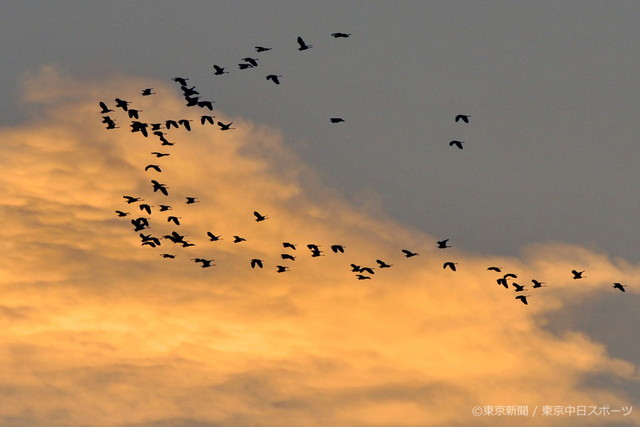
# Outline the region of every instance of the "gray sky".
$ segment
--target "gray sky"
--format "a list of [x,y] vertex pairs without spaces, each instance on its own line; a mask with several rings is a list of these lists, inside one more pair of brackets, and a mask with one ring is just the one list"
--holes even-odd
[[[7,285],[15,304],[0,305],[0,320],[12,327],[29,318],[31,331],[65,316],[69,289],[77,293],[95,278],[99,296],[72,296],[82,303],[47,338],[54,349],[79,322],[112,332],[90,338],[125,355],[96,352],[112,370],[69,374],[70,394],[83,395],[82,385],[133,372],[131,387],[144,391],[167,385],[155,383],[165,372],[142,373],[127,365],[129,360],[160,360],[156,366],[191,369],[180,348],[166,344],[188,337],[194,365],[218,358],[203,344],[212,333],[229,346],[219,351],[231,377],[221,384],[212,372],[189,371],[197,382],[166,391],[175,402],[204,388],[220,398],[266,402],[269,394],[283,399],[256,415],[238,403],[240,418],[218,424],[228,426],[301,411],[300,425],[311,426],[345,422],[339,414],[394,393],[422,406],[438,405],[439,386],[451,393],[472,389],[493,375],[492,369],[455,379],[428,376],[448,371],[436,362],[439,354],[469,354],[490,366],[496,355],[470,338],[485,333],[500,355],[520,339],[519,328],[531,332],[531,342],[522,342],[513,358],[542,368],[511,380],[523,366],[507,364],[491,388],[496,404],[509,404],[500,396],[515,387],[559,383],[552,396],[556,405],[589,399],[614,406],[622,393],[638,401],[638,382],[637,300],[640,229],[638,91],[640,6],[633,1],[403,1],[248,2],[244,1],[26,1],[5,2],[0,24],[4,54],[0,123],[8,141],[4,157],[9,173],[3,179],[9,194],[36,194],[24,206],[9,196],[3,207],[15,223],[10,232],[34,251],[12,251],[9,275],[29,283],[21,292]],[[51,128],[55,102],[83,113],[72,101],[99,94],[94,103],[120,96],[114,82],[122,81],[125,95],[139,82],[174,88],[174,76],[183,76],[230,121],[255,124],[228,137],[241,148],[230,154],[208,136],[193,143],[222,157],[221,170],[186,163],[206,158],[182,151],[185,170],[172,178],[193,191],[211,172],[210,195],[225,194],[231,212],[243,212],[246,194],[271,207],[271,223],[292,213],[288,226],[311,239],[309,232],[344,233],[369,255],[445,237],[468,265],[508,264],[559,286],[529,315],[485,294],[486,272],[459,276],[470,293],[451,300],[435,287],[425,293],[423,283],[452,285],[439,269],[409,271],[365,295],[347,279],[326,271],[296,279],[317,285],[316,295],[268,278],[263,295],[253,289],[256,277],[221,268],[220,285],[244,283],[243,293],[232,287],[212,296],[197,286],[210,285],[196,272],[183,273],[144,258],[137,246],[122,246],[120,223],[101,219],[99,236],[92,220],[112,209],[103,194],[122,194],[125,177],[143,188],[149,181],[129,167],[133,157],[104,142],[114,134],[114,147],[131,147],[120,135],[79,125],[71,114],[56,132],[69,138],[42,143],[38,119]],[[57,386],[55,374],[74,365],[74,347],[64,347],[55,362],[33,356],[33,368]],[[133,341],[160,337],[167,353],[126,348],[133,338],[120,335],[137,321],[144,322],[147,311],[150,319]],[[154,396],[158,416],[137,423],[127,418],[112,425],[176,425],[191,412],[167,416],[163,397]],[[402,371],[361,392],[347,365],[362,361],[362,379],[371,372]],[[432,322],[443,321],[442,349],[412,348]],[[57,77],[39,73],[50,64],[79,83],[67,96],[52,95]],[[594,267],[587,273],[594,281],[574,296],[567,270]],[[279,354],[259,340],[265,336],[294,354],[291,371],[280,372]],[[122,172],[93,185],[92,173],[117,158]],[[216,419],[202,401],[185,426]],[[23,292],[31,292],[33,284],[49,286],[33,295],[43,306],[22,307]],[[336,371],[336,388],[321,392],[325,364]],[[236,65],[246,56],[259,57],[258,68],[240,71]],[[206,323],[212,307],[224,314],[219,330]],[[203,329],[164,324],[174,309],[178,323],[201,322]],[[7,393],[18,402],[40,397],[27,383],[25,394]],[[344,321],[347,316],[355,338],[333,335]],[[233,356],[255,347],[264,357],[256,369],[252,356]],[[83,425],[83,416],[72,410],[73,423],[61,415],[57,425]],[[423,298],[436,315],[425,321],[417,304]],[[34,420],[0,408],[0,420]],[[414,384],[411,369],[399,369],[406,357],[408,366],[430,380]],[[99,407],[106,413],[122,412],[132,402]],[[629,285],[626,295],[609,289],[614,280]],[[462,319],[450,342],[447,333],[451,318]],[[389,339],[388,353],[374,358],[381,340]],[[440,262],[436,249],[421,256],[427,263]],[[380,315],[398,320],[398,325],[366,320]],[[77,146],[83,153],[62,155],[55,149]],[[305,313],[304,308],[320,310],[327,324]],[[496,420],[448,418],[463,425]],[[38,270],[40,263],[55,262],[61,271]],[[213,76],[212,64],[228,67],[229,74]],[[163,99],[157,108],[171,113],[174,101]],[[66,216],[87,220],[56,228]],[[282,75],[279,87],[264,78],[270,73]],[[284,301],[262,307],[278,290]],[[457,114],[470,114],[470,124],[453,122]],[[298,52],[298,35],[314,47]],[[453,139],[465,141],[463,151],[448,146]],[[69,189],[86,178],[75,200]],[[311,379],[289,396],[289,384],[301,382]],[[25,334],[25,348],[42,338]],[[43,115],[38,103],[38,82],[42,82]],[[588,394],[591,384],[612,393]],[[332,39],[332,32],[352,33],[348,39]],[[262,125],[281,132],[281,144]],[[205,228],[208,213],[192,218]],[[61,217],[44,219],[53,205]],[[362,416],[354,426],[376,424]],[[475,400],[470,392],[456,410]],[[330,124],[329,117],[344,117],[345,123]],[[96,418],[95,425],[110,425],[107,417]],[[173,308],[173,298],[185,302],[185,308]],[[24,147],[13,140],[24,131]],[[247,167],[235,175],[234,161]],[[114,324],[103,322],[112,309]],[[257,55],[257,45],[273,48]],[[42,323],[29,316],[44,312]],[[298,315],[289,328],[280,326]],[[2,385],[14,381],[0,376]]]

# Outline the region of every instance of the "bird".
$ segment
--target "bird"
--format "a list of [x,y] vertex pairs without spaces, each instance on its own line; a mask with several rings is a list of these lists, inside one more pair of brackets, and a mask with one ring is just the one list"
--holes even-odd
[[225,67],[222,67],[214,64],[213,67],[215,71],[214,75],[221,75],[227,73],[229,73],[227,72]]
[[184,247],[188,247],[195,246],[195,244],[184,241],[182,243],[183,248]]
[[458,263],[450,262],[445,262],[443,265],[443,269],[446,269],[448,266],[452,271],[456,271],[456,264]]
[[148,219],[143,217],[139,217],[139,218],[132,219],[131,222],[134,226],[134,231],[140,231],[144,229],[149,227],[149,223]]
[[171,154],[167,153],[154,152],[150,153],[154,155],[158,158],[165,157],[165,156],[169,156]]
[[144,201],[144,199],[138,197],[128,196],[123,196],[123,198],[125,198],[128,204],[130,204],[134,203],[138,201]]
[[309,250],[311,250],[313,252],[320,251],[318,245],[314,244],[308,244],[307,246]]
[[107,125],[106,129],[109,130],[119,128],[113,120],[108,116],[104,116],[103,119],[103,123],[107,124]]
[[573,275],[573,279],[580,279],[584,277],[583,275],[584,271],[580,271],[580,272],[574,269],[574,270],[571,271]]
[[236,235],[233,235],[234,239],[233,243],[239,243],[245,241],[246,241],[246,239]]
[[507,273],[503,275],[503,277],[506,281],[507,278],[515,278],[519,277],[515,274],[511,273]]
[[455,146],[459,148],[459,149],[463,149],[462,143],[463,145],[464,141],[453,140],[449,142],[450,147],[451,146]]
[[348,33],[345,33],[337,32],[330,34],[335,38],[346,38],[350,36],[352,34]]
[[351,271],[354,272],[360,272],[361,266],[352,263],[351,265],[350,263],[350,265],[352,269]]
[[101,101],[100,103],[99,101],[99,105],[101,108],[101,114],[104,114],[115,111],[111,109],[106,105],[106,103]]
[[174,77],[172,80],[176,82],[182,86],[186,86],[186,81],[190,79],[187,78],[177,77]]
[[155,180],[151,180],[151,182],[153,185],[153,191],[155,192],[160,191],[163,195],[168,196],[168,192],[167,188],[165,184],[162,184]]
[[357,274],[356,276],[358,280],[362,280],[371,279],[371,277],[360,274]]
[[527,298],[529,295],[519,295],[514,298],[520,300],[523,304],[528,305]]
[[139,112],[143,111],[142,110],[134,109],[128,109],[127,114],[128,112],[128,117],[131,119],[139,119]]
[[242,59],[242,60],[250,64],[254,67],[257,67],[258,65],[257,61],[258,59],[256,58],[246,57]]
[[217,241],[221,240],[221,235],[217,235],[217,236],[213,233],[208,231],[207,233],[208,237],[209,235],[210,241]]
[[271,74],[266,76],[266,79],[269,80],[273,81],[274,83],[279,85],[280,83],[279,78],[283,76],[280,75]]
[[411,250],[402,249],[402,251],[405,255],[408,258],[413,257],[418,255],[420,254],[410,251]]
[[173,126],[173,127],[178,128],[178,122],[170,119],[165,121],[165,126],[168,130],[169,129]]
[[281,254],[281,256],[282,260],[288,260],[295,261],[295,257],[292,255],[285,253]]
[[184,127],[187,131],[191,131],[190,122],[193,120],[186,119],[182,119],[177,122]]
[[195,97],[185,96],[185,101],[187,101],[186,107],[192,107],[198,105],[199,101],[199,97]]
[[265,220],[269,218],[268,217],[260,214],[259,212],[255,211],[254,210],[253,214],[256,218],[256,222],[260,222]]
[[176,231],[172,231],[172,233],[167,235],[164,235],[163,238],[167,239],[177,244],[178,243],[185,243],[184,239],[185,235],[181,235],[177,232]]
[[156,247],[160,245],[160,240],[150,235],[145,235],[141,233],[140,232],[140,236],[142,240],[142,246],[150,246],[155,248]]
[[452,246],[448,246],[447,243],[449,240],[450,239],[445,239],[437,242],[438,247],[439,249],[448,248]]
[[169,205],[161,205],[163,204],[159,205],[160,211],[161,212],[167,211],[168,210],[172,210],[172,207]]
[[144,137],[148,137],[148,133],[146,127],[147,129],[148,124],[137,121],[134,121],[130,124],[131,128],[131,132],[133,133],[138,132],[142,133]]
[[162,256],[160,257],[167,259],[172,259],[176,258],[176,256],[171,254],[165,253],[159,255]]
[[162,172],[160,167],[158,166],[160,165],[150,164],[144,168],[145,171],[149,171],[147,170],[152,169],[158,172]]
[[192,259],[192,260],[197,263],[201,263],[202,264],[201,267],[203,268],[207,268],[213,266],[212,262],[214,261],[213,259],[195,258]]
[[252,259],[250,263],[251,267],[251,268],[260,267],[258,268],[263,268],[263,260],[257,259]]
[[160,145],[165,146],[172,146],[175,144],[173,143],[172,143],[165,138],[163,132],[159,131],[155,131],[157,132],[154,132],[154,135],[158,136],[160,140],[163,143]]
[[[161,129],[162,125],[162,123],[150,123],[152,132],[153,131],[157,131]],[[155,135],[155,132],[154,133]]]
[[115,98],[116,103],[116,107],[122,108],[125,111],[129,110],[128,109],[128,105],[130,102],[123,100],[119,98]]
[[182,217],[173,216],[169,216],[167,219],[167,222],[172,222],[177,225],[180,225],[180,221],[178,220]]
[[461,120],[466,123],[469,123],[469,119],[470,115],[464,115],[460,114],[455,116],[455,122],[457,122]]
[[620,284],[622,283],[615,282],[617,283],[613,283],[613,288],[618,289],[623,292],[625,292],[624,285]]
[[500,267],[491,266],[486,269],[490,271],[500,272],[502,271]]
[[501,278],[497,279],[497,281],[498,284],[504,286],[507,290],[509,286],[507,280],[504,278]]
[[152,88],[146,88],[141,91],[141,95],[144,96],[148,96],[156,93],[154,92],[152,92]]
[[122,211],[119,210],[114,211],[117,213],[118,217],[124,217],[129,215],[131,213]]
[[524,285],[520,285],[517,283],[513,282],[512,285],[515,289],[515,292],[520,292],[524,291]]
[[382,268],[389,268],[393,265],[392,264],[388,264],[385,262],[379,259],[377,259],[376,261],[381,269]]
[[265,47],[261,46],[256,46],[255,48],[256,52],[262,52],[271,50],[272,48]]
[[230,130],[231,129],[236,129],[230,127],[233,122],[231,122],[227,124],[221,123],[223,122],[218,122],[218,124],[220,127],[222,131]]
[[208,108],[209,110],[213,110],[213,105],[214,101],[200,101],[196,103],[198,104],[197,105],[202,108]]
[[214,120],[214,116],[202,115],[200,121],[203,126],[206,122],[207,122],[213,125],[215,124]]
[[285,266],[278,265],[276,266],[277,270],[277,273],[280,273],[285,272],[289,270],[289,267]]
[[139,207],[140,210],[143,210],[147,212],[147,214],[151,214],[151,205],[144,203],[146,204],[140,204]]
[[533,284],[533,288],[537,288],[544,287],[543,284],[546,282],[540,282],[535,279],[532,279],[531,281]]
[[296,245],[289,242],[283,242],[282,244],[284,248],[291,248],[292,250],[296,250]]
[[188,97],[201,94],[197,91],[196,89],[195,91],[195,86],[194,86],[190,88],[189,87],[185,85],[181,85],[181,89],[183,93],[183,96]]
[[375,274],[373,268],[369,267],[360,267],[359,272],[363,273],[374,274]]
[[298,50],[302,51],[305,50],[310,49],[312,46],[305,43],[302,37],[298,36],[297,38],[297,42],[299,45],[299,46]]
[[186,199],[187,199],[186,204],[193,204],[199,202],[196,197],[187,196]]
[[333,117],[335,118],[330,118],[331,123],[336,123],[345,122],[345,120],[341,118],[337,117]]
[[240,70],[244,70],[249,68],[253,68],[253,65],[252,65],[248,63],[241,63],[239,64],[238,65]]
[[336,244],[331,246],[331,250],[335,253],[341,252],[339,253],[344,253],[345,246]]

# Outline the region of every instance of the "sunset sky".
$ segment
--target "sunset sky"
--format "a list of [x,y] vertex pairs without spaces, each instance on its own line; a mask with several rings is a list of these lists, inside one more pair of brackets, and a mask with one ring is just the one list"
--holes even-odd
[[[564,1],[346,2],[145,1],[24,1],[5,4],[0,24],[5,55],[0,122],[0,176],[2,228],[0,272],[0,426],[233,427],[513,426],[640,426],[639,313],[640,242],[638,60],[640,9],[635,2]],[[127,99],[146,124],[189,118],[192,129],[163,129],[172,146],[161,146],[159,138],[130,132],[128,113],[115,106],[115,98]],[[186,106],[176,76],[184,77],[215,110]],[[518,275],[513,281],[526,286],[528,306],[515,299],[518,294],[495,283],[506,271]],[[141,232],[161,239],[160,247],[144,246],[130,219],[147,216],[152,226]],[[611,409],[611,414],[542,415],[549,407]],[[474,415],[475,409],[526,406],[529,415]],[[106,102],[119,128],[106,130],[98,102]],[[199,123],[202,113],[235,127],[228,131]],[[357,280],[351,264],[376,268],[368,280]],[[174,231],[196,246],[184,248],[161,237]],[[153,207],[149,215],[122,197],[137,196]],[[257,68],[237,68],[245,57],[259,58]],[[167,185],[169,196],[154,192],[151,179]],[[306,244],[319,244],[323,256],[312,258]],[[214,259],[212,268],[201,268],[192,258]],[[313,48],[299,52],[296,37],[302,36]],[[228,68],[229,74],[213,76],[213,63]],[[454,122],[456,114],[470,114],[470,124]],[[250,259],[262,259],[265,268],[250,268]],[[267,74],[281,75],[279,86],[265,79]],[[464,150],[448,146],[451,140],[464,140]],[[451,248],[438,249],[436,241],[448,238]],[[456,272],[441,268],[446,260],[456,263]],[[168,214],[180,217],[180,226],[167,222]],[[343,254],[330,251],[334,243],[346,247]],[[283,248],[282,241],[298,244],[296,251]],[[584,279],[572,279],[573,270],[584,271]],[[334,32],[351,33],[349,38],[331,38]],[[295,261],[281,259],[282,252],[297,256]],[[269,217],[256,223],[254,210]],[[402,248],[420,254],[407,259]],[[546,285],[532,290],[532,278]],[[223,236],[211,243],[206,232]],[[153,150],[171,155],[156,159]],[[254,46],[273,48],[258,54]],[[378,258],[392,265],[380,269]],[[119,219],[116,209],[131,213]],[[160,203],[173,208],[159,213]],[[233,244],[234,234],[247,239]],[[155,163],[162,172],[144,168]]]

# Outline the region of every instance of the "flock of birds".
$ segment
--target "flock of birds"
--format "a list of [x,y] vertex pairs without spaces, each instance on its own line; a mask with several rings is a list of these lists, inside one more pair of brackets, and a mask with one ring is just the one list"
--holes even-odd
[[[139,133],[146,139],[150,134],[158,138],[161,147],[170,147],[175,144],[167,139],[168,131],[174,128],[191,131],[191,119],[168,119],[162,122],[150,123],[141,121],[140,116],[141,110],[131,107],[132,102],[115,97],[115,105],[112,109],[106,102],[99,102],[102,123],[110,130],[120,128],[110,114],[122,109],[130,121],[129,125],[131,133]],[[154,236],[144,232],[151,227],[151,217],[137,216],[130,220],[134,232],[138,233],[141,245],[153,248],[163,246],[163,241],[167,241],[180,248],[196,246],[194,242],[187,240],[186,235],[174,230],[161,236]],[[152,206],[141,197],[126,195],[122,196],[128,206],[136,206],[139,211],[151,216],[153,212],[170,212],[174,207],[165,200],[169,200],[169,186],[155,179],[150,179],[151,189],[154,195],[161,195],[164,202]],[[486,269],[499,274],[495,282],[506,289],[512,289],[516,294],[515,299],[526,305],[531,294],[524,295],[526,291],[547,287],[546,283],[530,278],[531,285],[524,285],[513,281],[519,277],[513,272],[503,273],[502,267],[490,266]],[[213,111],[213,101],[201,99],[200,94],[194,86],[189,87],[187,78],[175,76],[172,80],[179,85],[187,107]],[[376,267],[350,263],[350,270],[358,280],[371,280],[377,270],[388,269],[394,266],[383,259],[375,259]],[[288,272],[297,255],[297,245],[290,242],[282,242],[281,264],[275,265],[275,272],[280,273]],[[150,152],[156,159],[145,166],[143,171],[155,174],[161,174],[164,167],[154,161],[172,155],[168,150]],[[201,126],[212,126],[217,124],[221,132],[231,130],[233,122],[225,123],[214,120],[215,116],[208,114],[202,114],[199,121]],[[244,70],[258,67],[259,58],[243,57],[237,68]],[[189,259],[202,268],[210,268],[215,266],[214,259],[194,257]],[[311,257],[325,256],[319,244],[309,243],[306,247]],[[182,217],[174,215],[166,214],[166,222],[176,227],[180,227]],[[251,268],[265,268],[265,259],[251,258],[248,263]],[[346,245],[340,244],[330,244],[330,251],[335,254],[345,254]],[[313,48],[301,37],[297,37],[298,51],[305,51]],[[223,240],[222,236],[210,231],[206,231],[207,243]],[[226,67],[213,64],[213,75],[218,76],[229,73]],[[445,261],[441,267],[456,273],[458,263],[451,261]],[[449,239],[436,241],[436,248],[441,251],[450,248]],[[266,221],[270,218],[256,210],[253,214],[253,219],[258,223]],[[187,205],[191,205],[201,202],[196,196],[186,196],[181,202]],[[459,114],[454,117],[455,122],[469,123],[471,115]],[[406,249],[400,249],[405,259],[416,257],[419,253]],[[265,79],[279,85],[282,75],[268,74]],[[571,273],[574,280],[585,279],[584,272],[573,269]],[[122,218],[134,216],[130,211],[116,210],[117,216]],[[232,244],[240,244],[248,240],[244,237],[233,235]],[[162,258],[170,260],[178,256],[170,251],[159,254]],[[154,96],[153,88],[145,88],[140,91],[141,96]],[[336,39],[351,37],[349,33],[336,32],[331,35]],[[464,141],[452,140],[448,145],[462,149]],[[255,52],[260,53],[271,51],[271,47],[255,46]],[[625,293],[625,286],[617,282],[612,287]],[[330,117],[330,123],[338,123],[345,121],[339,117]]]

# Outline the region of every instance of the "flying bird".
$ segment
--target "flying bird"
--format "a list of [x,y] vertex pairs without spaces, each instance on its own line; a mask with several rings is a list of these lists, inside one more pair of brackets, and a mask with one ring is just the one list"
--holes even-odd
[[196,197],[192,197],[189,196],[185,197],[187,201],[186,200],[186,204],[193,204],[199,202],[199,201]]
[[172,207],[169,205],[161,205],[163,204],[159,205],[160,211],[161,212],[167,211],[168,210],[172,210]]
[[263,52],[271,50],[273,48],[264,47],[260,46],[256,46],[255,48],[256,52]]
[[371,277],[360,274],[357,274],[356,276],[358,280],[362,280],[371,279]]
[[190,122],[193,120],[187,119],[182,119],[177,122],[184,127],[187,131],[191,131]]
[[207,268],[213,266],[212,262],[214,261],[213,259],[195,258],[192,259],[192,260],[197,263],[201,263],[202,264],[201,267],[203,268]]
[[500,267],[491,266],[486,269],[490,271],[500,272],[502,271]]
[[450,239],[445,239],[437,242],[438,247],[439,249],[448,248],[452,246],[448,246],[447,243],[449,240]]
[[312,46],[305,43],[303,39],[299,36],[297,39],[297,44],[298,42],[299,46],[298,50],[302,51],[311,48]]
[[195,86],[194,86],[190,88],[187,86],[182,84],[181,89],[183,93],[183,96],[188,97],[201,94],[196,90],[195,91]]
[[140,204],[139,207],[140,210],[143,210],[147,212],[147,214],[151,214],[151,205],[147,204]]
[[128,117],[131,119],[139,119],[139,112],[143,111],[142,110],[134,109],[128,109],[127,114],[128,112]]
[[419,255],[420,254],[410,251],[411,250],[402,249],[402,251],[405,255],[408,258]]
[[527,298],[529,295],[519,295],[514,298],[520,300],[523,304],[528,305]]
[[337,32],[330,34],[335,38],[346,38],[350,36],[352,34],[348,33],[345,33]]
[[337,117],[333,117],[335,118],[330,118],[331,123],[336,123],[345,122],[345,120],[341,118]]
[[251,268],[255,268],[256,266],[260,268],[263,268],[263,260],[257,259],[252,259],[250,263],[251,267]]
[[501,278],[497,279],[497,281],[498,284],[504,286],[507,290],[509,286],[507,280],[504,278]]
[[296,245],[288,242],[284,242],[282,243],[284,248],[291,248],[292,250],[296,250]]
[[578,271],[574,269],[574,270],[571,271],[573,275],[573,279],[580,279],[586,277],[584,276],[583,275],[584,271]]
[[130,204],[134,203],[138,201],[144,201],[144,199],[138,197],[128,196],[123,196],[123,198],[125,198],[128,204]]
[[360,267],[359,272],[363,273],[374,274],[375,274],[373,268],[369,267]]
[[115,111],[111,109],[102,101],[98,103],[101,108],[101,110],[100,114],[104,114]]
[[128,109],[128,105],[130,102],[123,100],[119,98],[115,98],[116,103],[116,107],[122,108],[125,111],[129,110]]
[[239,64],[238,65],[240,70],[244,70],[249,68],[253,68],[253,65],[252,65],[248,63],[241,63]]
[[393,265],[392,264],[388,264],[385,262],[379,259],[377,259],[376,261],[381,269],[382,268],[389,268]]
[[504,274],[503,277],[506,281],[507,278],[515,278],[519,277],[515,274],[511,273],[506,273],[508,274]]
[[172,222],[177,225],[180,225],[180,221],[178,220],[182,217],[173,216],[169,216],[167,219],[167,222]]
[[260,214],[259,212],[255,211],[254,210],[253,214],[256,218],[256,222],[260,222],[265,220],[269,218],[268,217]]
[[289,267],[285,266],[278,265],[276,266],[277,270],[277,273],[280,273],[285,272],[289,270]]
[[351,265],[350,263],[350,265],[352,269],[351,271],[354,272],[360,272],[361,266],[357,265],[352,263]]
[[517,283],[513,282],[512,285],[515,289],[515,292],[520,292],[524,291],[525,286],[524,285],[520,285]]
[[152,169],[158,172],[162,172],[160,167],[158,165],[152,164],[148,164],[144,169],[145,171],[149,171],[147,170]]
[[221,75],[227,73],[229,73],[227,72],[225,67],[222,67],[214,64],[213,67],[215,71],[214,75]]
[[124,217],[129,215],[131,213],[122,211],[119,210],[114,211],[117,213],[118,217]]
[[295,257],[289,254],[284,253],[280,255],[283,260],[288,260],[295,261]]
[[131,220],[131,223],[135,226],[134,231],[140,231],[144,229],[149,227],[149,222],[147,218],[141,217],[140,218],[136,218]]
[[185,235],[180,235],[178,232],[174,231],[171,234],[165,235],[162,237],[169,240],[177,244],[177,243],[181,243],[181,244],[185,242],[184,239]]
[[148,96],[156,93],[154,92],[152,92],[152,88],[146,88],[141,91],[141,95],[144,96]]
[[215,124],[214,120],[214,116],[202,115],[200,121],[203,126],[206,122],[207,122],[213,125]]
[[213,110],[213,105],[214,101],[200,101],[196,104],[200,107],[203,108],[208,108],[209,110]]
[[258,65],[257,61],[258,59],[256,58],[246,57],[242,59],[242,60],[250,64],[254,67],[257,67]]
[[458,114],[460,115],[456,115],[455,120],[455,122],[457,122],[461,120],[466,123],[469,123],[469,119],[470,115],[464,115]]
[[274,83],[279,85],[280,83],[279,78],[283,76],[280,75],[271,74],[266,76],[266,79],[269,80],[273,81]]
[[620,284],[622,283],[615,282],[617,283],[613,283],[613,288],[618,289],[623,292],[625,292],[624,285]]
[[208,237],[209,235],[210,241],[217,241],[221,240],[221,235],[217,235],[217,236],[213,233],[208,231],[207,233]]
[[167,259],[175,259],[176,257],[176,256],[171,254],[165,253],[159,255],[162,256],[160,257]]
[[246,241],[246,239],[236,235],[233,235],[234,239],[233,243],[239,243],[245,241]]
[[168,192],[167,188],[169,188],[164,184],[162,184],[155,180],[151,180],[151,182],[153,185],[153,191],[155,192],[160,191],[163,195],[168,196]]
[[169,156],[171,154],[167,153],[154,152],[150,153],[154,155],[158,158],[165,157],[165,156]]
[[174,77],[172,80],[176,82],[182,86],[186,86],[187,85],[186,81],[190,79],[186,78],[178,77]]
[[168,130],[169,129],[173,126],[173,127],[178,128],[178,122],[170,119],[165,121],[165,126]]
[[458,263],[450,262],[445,262],[443,265],[443,269],[446,269],[448,266],[452,271],[456,271],[456,264]]
[[533,288],[537,288],[544,287],[543,284],[546,282],[540,282],[535,279],[532,279],[531,281],[533,284]]
[[331,250],[335,253],[341,252],[339,253],[344,253],[345,246],[336,244],[331,246]]
[[449,142],[450,147],[451,146],[455,146],[459,148],[459,149],[463,149],[462,143],[463,145],[464,141],[453,140]]
[[233,122],[231,122],[227,124],[221,123],[223,122],[218,122],[219,127],[220,125],[221,131],[231,130],[229,129],[236,129],[230,127]]

